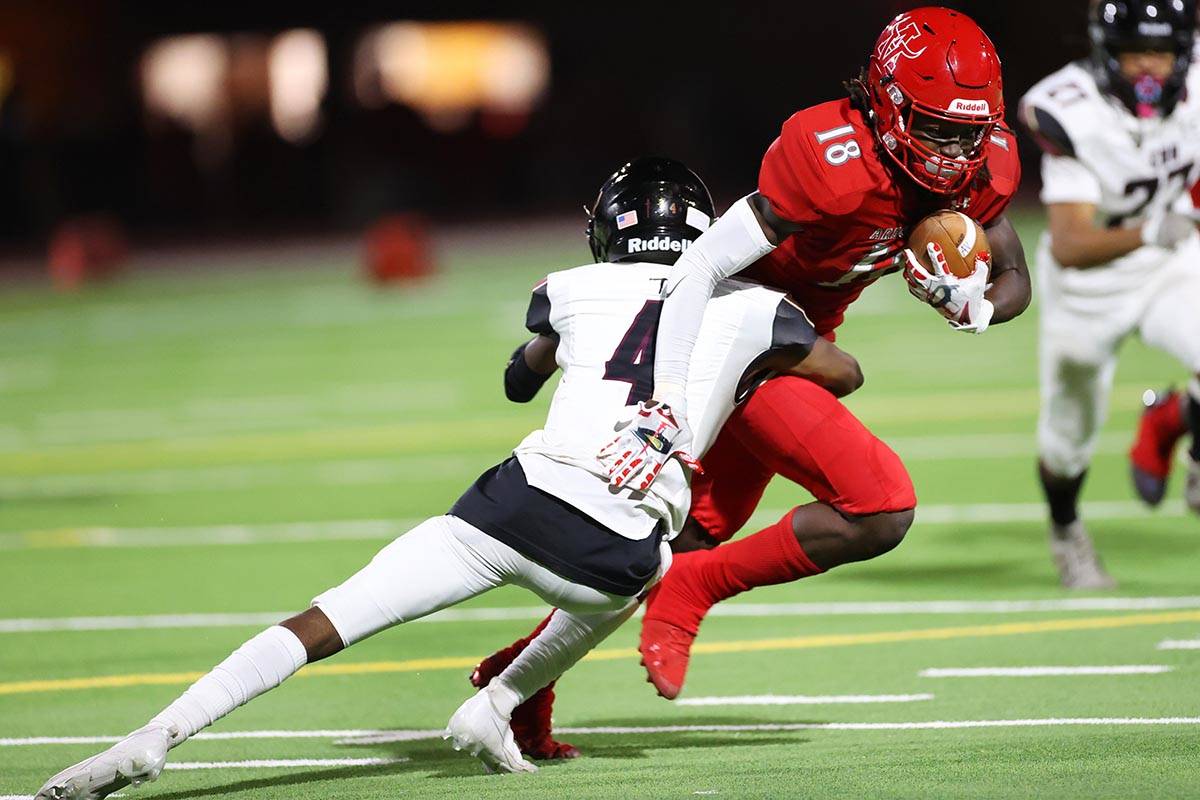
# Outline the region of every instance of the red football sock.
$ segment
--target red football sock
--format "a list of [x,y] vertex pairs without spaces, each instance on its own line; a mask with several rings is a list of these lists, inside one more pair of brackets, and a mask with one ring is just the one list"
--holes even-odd
[[822,569],[810,560],[797,540],[792,528],[791,511],[778,522],[754,534],[710,550],[695,551],[677,555],[667,575],[649,599],[646,618],[666,621],[695,635],[703,618],[712,605],[754,587],[784,583],[821,573]]
[[759,532],[709,551],[710,558],[698,570],[699,582],[703,597],[711,605],[755,587],[785,583],[818,574],[824,571],[810,560],[797,539],[792,527],[792,512],[788,512],[781,520]]

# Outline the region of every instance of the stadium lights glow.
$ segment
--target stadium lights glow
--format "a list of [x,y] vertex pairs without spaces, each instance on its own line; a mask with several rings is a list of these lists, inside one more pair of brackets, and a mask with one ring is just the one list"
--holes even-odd
[[297,29],[280,34],[272,42],[268,59],[271,122],[281,137],[294,143],[302,143],[311,139],[318,130],[320,122],[320,106],[328,87],[328,75],[325,40],[319,33],[313,30]]
[[523,25],[480,22],[427,23],[401,22],[388,24],[368,32],[360,42],[355,55],[354,84],[358,101],[368,107],[379,107],[389,102],[403,103],[417,110],[432,128],[445,131],[460,129],[469,122],[471,111],[522,114],[530,112],[549,84],[550,66],[546,44],[541,34]]

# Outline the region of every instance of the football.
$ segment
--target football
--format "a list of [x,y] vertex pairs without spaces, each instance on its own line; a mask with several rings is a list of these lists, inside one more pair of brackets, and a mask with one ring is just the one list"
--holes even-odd
[[990,263],[990,247],[984,230],[974,219],[960,212],[945,210],[927,216],[915,225],[908,239],[908,245],[922,265],[933,272],[926,246],[931,242],[937,242],[943,250],[949,271],[958,278],[965,278],[973,275],[977,259]]

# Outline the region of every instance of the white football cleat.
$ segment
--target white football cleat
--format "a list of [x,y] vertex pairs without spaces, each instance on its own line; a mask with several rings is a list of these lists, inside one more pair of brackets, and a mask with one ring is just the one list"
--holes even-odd
[[493,684],[482,689],[461,705],[451,718],[442,738],[450,741],[455,750],[466,752],[480,760],[488,772],[502,771],[511,773],[536,772],[538,768],[522,757],[510,727],[510,718],[502,714],[494,705],[492,699]]
[[132,733],[105,751],[62,771],[50,779],[35,796],[35,800],[98,800],[129,785],[134,786],[157,779],[165,764],[167,753],[172,745],[172,732],[160,726],[147,726]]
[[1190,509],[1196,513],[1200,513],[1200,462],[1194,461],[1189,456],[1185,492],[1185,500]]
[[1102,590],[1116,588],[1116,582],[1106,571],[1096,553],[1091,539],[1080,519],[1066,526],[1051,525],[1050,542],[1053,559],[1059,571],[1061,583],[1065,588],[1083,590]]

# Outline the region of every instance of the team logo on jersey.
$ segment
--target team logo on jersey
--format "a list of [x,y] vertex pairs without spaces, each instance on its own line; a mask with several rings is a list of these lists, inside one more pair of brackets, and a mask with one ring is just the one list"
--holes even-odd
[[926,48],[914,51],[913,42],[921,38],[922,34],[917,24],[910,19],[909,15],[905,14],[899,16],[885,29],[883,38],[876,52],[876,56],[884,66],[886,72],[893,72],[896,65],[901,58],[915,59],[924,53]]

